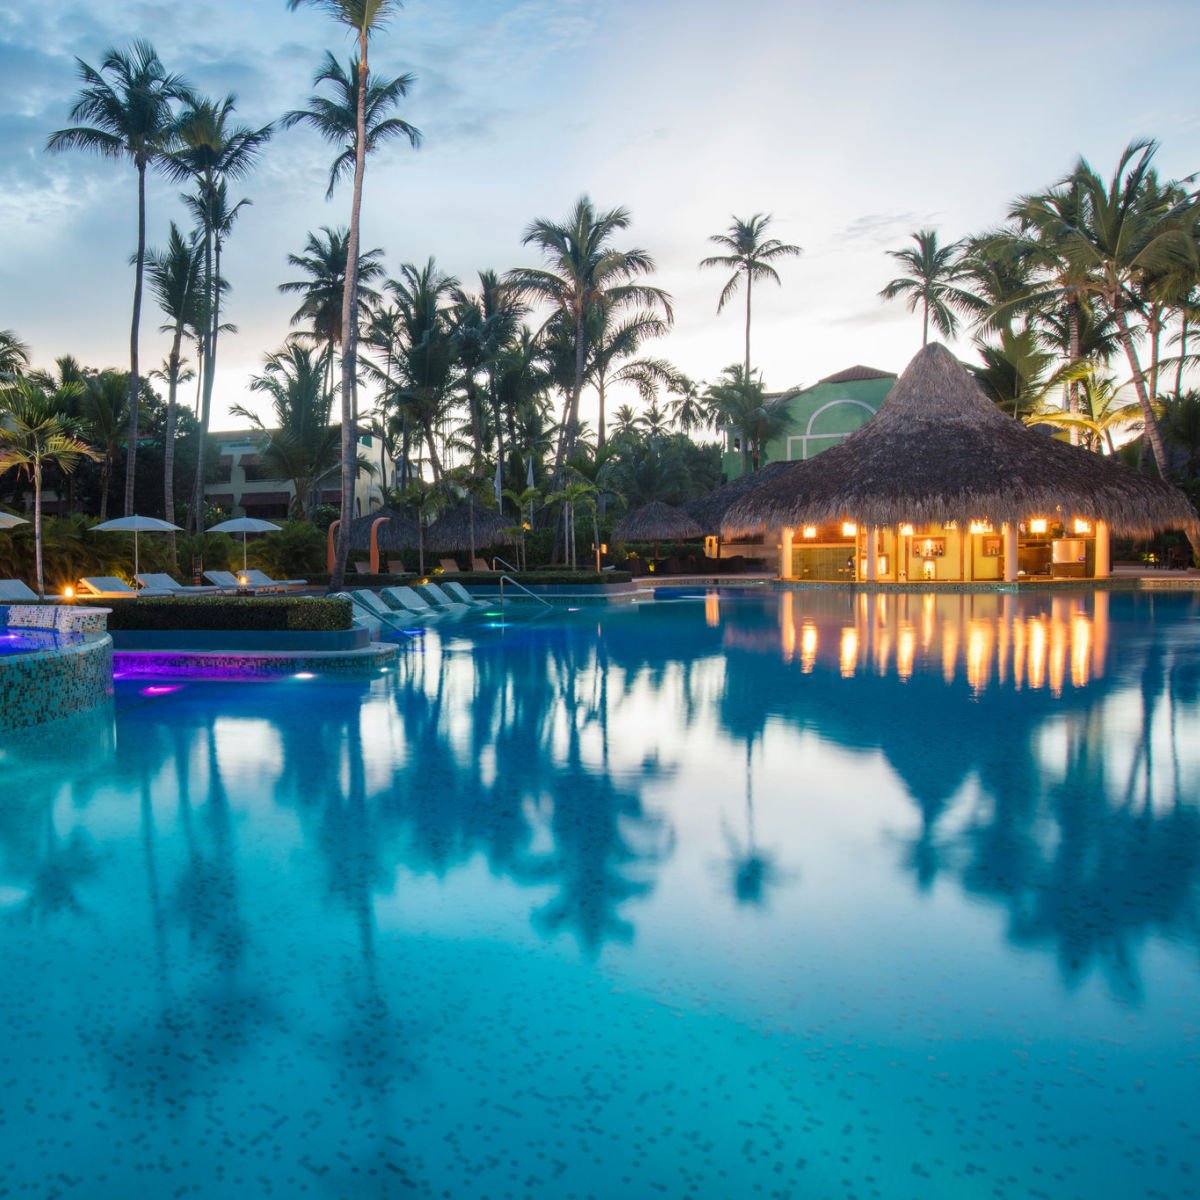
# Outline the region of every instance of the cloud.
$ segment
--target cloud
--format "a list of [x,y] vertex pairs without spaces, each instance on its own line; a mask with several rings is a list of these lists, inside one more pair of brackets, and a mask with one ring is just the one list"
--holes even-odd
[[866,214],[855,219],[835,234],[831,241],[832,248],[852,246],[857,249],[866,248],[875,248],[905,239],[917,230],[935,226],[940,213],[935,212],[898,211]]

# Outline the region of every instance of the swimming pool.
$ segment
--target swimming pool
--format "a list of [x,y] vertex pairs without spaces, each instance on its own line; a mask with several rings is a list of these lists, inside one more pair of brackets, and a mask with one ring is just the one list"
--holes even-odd
[[1200,604],[1190,595],[880,597],[788,594],[650,604],[436,628],[408,641],[396,666],[367,679],[119,680],[112,708],[2,743],[5,793],[0,805],[0,1029],[0,1191],[43,1196],[578,1197],[1195,1197],[1200,1073]]

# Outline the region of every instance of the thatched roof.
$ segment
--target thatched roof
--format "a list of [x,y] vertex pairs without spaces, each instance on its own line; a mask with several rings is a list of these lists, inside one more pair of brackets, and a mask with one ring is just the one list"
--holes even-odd
[[1117,462],[1032,431],[999,411],[985,396],[968,373],[944,347],[935,343],[924,348],[911,362],[875,416],[842,443],[809,460],[796,463],[748,493],[727,511],[722,527],[725,537],[743,536],[759,530],[848,519],[867,524],[932,523],[978,519],[1013,523],[1032,515],[1061,513],[1106,522],[1118,534],[1145,535],[1166,527],[1194,528],[1198,515],[1184,495],[1169,483],[1137,472]]
[[467,551],[471,549],[471,521],[474,525],[474,547],[478,549],[511,542],[511,536],[502,530],[517,524],[519,519],[508,516],[496,510],[475,505],[472,513],[469,506],[463,505],[442,514],[425,529],[425,544],[427,549],[448,552]]
[[614,541],[674,541],[700,538],[704,536],[704,530],[684,511],[659,501],[653,501],[625,515],[613,528],[612,535]]
[[357,551],[368,551],[370,543],[370,531],[374,520],[385,517],[389,518],[386,524],[380,526],[377,539],[380,551],[401,551],[418,548],[418,532],[416,524],[411,518],[392,509],[385,508],[371,512],[352,521],[350,527],[350,539],[351,549]]
[[778,475],[780,471],[792,465],[788,462],[768,463],[753,473],[748,473],[724,484],[703,496],[696,498],[683,506],[683,510],[698,523],[705,534],[716,535],[720,530],[722,522],[729,508],[754,488]]

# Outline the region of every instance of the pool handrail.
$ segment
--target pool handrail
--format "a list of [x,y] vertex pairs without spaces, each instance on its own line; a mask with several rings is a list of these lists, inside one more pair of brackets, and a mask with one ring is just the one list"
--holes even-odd
[[501,574],[499,578],[501,608],[503,609],[505,601],[504,586],[506,581],[519,590],[536,600],[547,608],[553,609],[553,605],[542,597],[533,592],[529,588],[515,580],[511,575]]
[[514,566],[499,555],[493,555],[492,562],[492,571],[498,570],[495,563],[500,563],[511,572],[518,572],[519,568]]

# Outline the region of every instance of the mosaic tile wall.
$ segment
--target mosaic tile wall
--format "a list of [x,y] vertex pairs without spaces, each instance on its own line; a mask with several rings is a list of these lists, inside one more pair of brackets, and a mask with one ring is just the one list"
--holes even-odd
[[51,721],[93,708],[105,701],[112,691],[112,640],[105,631],[106,610],[82,609],[64,606],[17,605],[0,607],[0,624],[16,628],[41,628],[84,633],[84,639],[68,646],[0,657],[0,732]]

